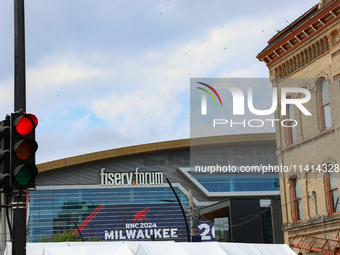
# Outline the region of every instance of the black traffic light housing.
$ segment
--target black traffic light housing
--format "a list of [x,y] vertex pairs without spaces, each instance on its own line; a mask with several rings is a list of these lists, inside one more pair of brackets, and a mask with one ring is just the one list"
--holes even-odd
[[11,187],[16,189],[20,189],[35,188],[35,179],[38,173],[38,170],[35,164],[35,153],[38,147],[38,145],[35,140],[35,129],[38,123],[37,119],[34,115],[30,114],[25,114],[20,112],[18,113],[12,113],[11,116],[11,181]]
[[11,116],[7,115],[5,120],[1,121],[0,124],[0,186],[1,192],[8,193],[10,192],[10,117]]

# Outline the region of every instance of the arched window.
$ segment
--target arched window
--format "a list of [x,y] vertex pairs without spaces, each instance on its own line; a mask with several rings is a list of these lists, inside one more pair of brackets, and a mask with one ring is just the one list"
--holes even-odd
[[299,180],[296,176],[296,178],[291,179],[292,192],[293,202],[294,220],[296,222],[301,222],[303,219],[302,203],[301,194],[301,189]]
[[322,80],[318,86],[319,107],[320,111],[321,125],[321,130],[323,131],[331,127],[331,116],[330,105],[329,92],[328,85],[325,79],[322,79]]
[[334,168],[332,164],[329,164],[328,166],[327,177],[326,182],[327,180],[327,190],[329,202],[329,206],[330,214],[335,214],[339,213],[339,197],[337,179],[337,175]]
[[296,134],[296,130],[295,125],[296,127],[295,114],[295,108],[294,104],[287,104],[286,114],[287,124],[287,129],[288,145],[290,145],[296,142],[297,139]]

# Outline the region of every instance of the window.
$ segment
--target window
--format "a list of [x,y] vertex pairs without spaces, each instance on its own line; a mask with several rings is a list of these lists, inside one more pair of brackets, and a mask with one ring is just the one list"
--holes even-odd
[[321,123],[321,127],[322,131],[323,131],[331,127],[331,116],[330,105],[329,94],[328,85],[325,79],[323,79],[319,85],[318,87],[319,101],[320,109]]
[[229,220],[229,216],[227,215],[224,215],[214,218],[215,230],[215,240],[219,242],[228,242],[232,241],[230,239]]
[[339,213],[339,198],[337,180],[337,175],[335,171],[334,173],[334,169],[332,165],[329,165],[328,172],[327,185],[328,195],[330,210],[330,214],[334,214]]
[[302,204],[301,195],[301,190],[300,183],[298,178],[295,178],[291,180],[293,197],[293,203],[294,217],[294,221],[297,222],[301,222],[303,218]]
[[288,144],[289,145],[290,145],[296,142],[296,127],[295,129],[296,123],[295,118],[294,105],[292,104],[287,104],[287,108],[286,113],[287,111],[286,118],[289,119],[287,126],[290,126],[287,128]]

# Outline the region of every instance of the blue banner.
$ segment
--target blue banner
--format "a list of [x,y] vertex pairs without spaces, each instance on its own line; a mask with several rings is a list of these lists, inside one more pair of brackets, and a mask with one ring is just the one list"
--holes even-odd
[[[79,226],[82,236],[86,241],[90,238],[97,237],[104,241],[150,241],[153,235],[155,240],[162,240],[187,241],[187,235],[184,218],[180,208],[178,204],[168,203],[162,204],[135,204],[103,205],[98,206],[84,222]],[[200,221],[196,226],[196,235],[201,235],[202,241],[215,241],[213,224],[206,221]]]

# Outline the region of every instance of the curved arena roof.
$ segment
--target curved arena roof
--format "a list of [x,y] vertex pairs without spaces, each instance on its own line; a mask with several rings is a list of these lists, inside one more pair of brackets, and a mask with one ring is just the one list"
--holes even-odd
[[256,133],[252,134],[248,134],[228,135],[208,137],[188,139],[184,139],[160,142],[138,145],[119,148],[108,150],[85,154],[81,155],[57,160],[39,164],[37,166],[40,173],[66,167],[92,162],[96,161],[129,156],[147,154],[158,152],[172,151],[190,149],[190,146],[212,146],[221,147],[219,146],[230,147],[255,146],[276,146],[275,133]]

